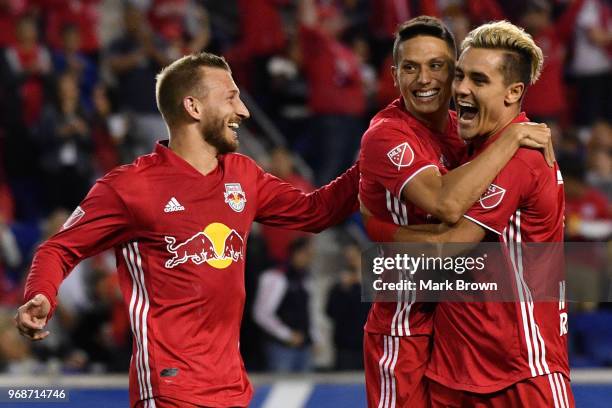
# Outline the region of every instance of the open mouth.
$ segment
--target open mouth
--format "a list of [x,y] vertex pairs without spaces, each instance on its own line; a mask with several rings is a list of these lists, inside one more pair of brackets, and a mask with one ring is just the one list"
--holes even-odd
[[440,90],[441,89],[430,89],[428,90],[421,90],[413,91],[413,95],[417,98],[422,100],[427,99],[433,98],[439,94]]
[[228,122],[228,125],[227,125],[233,132],[236,137],[237,137],[237,130],[239,129],[240,123],[238,122]]
[[470,102],[464,101],[457,101],[457,111],[460,122],[468,123],[472,121],[477,117],[479,110],[477,106]]

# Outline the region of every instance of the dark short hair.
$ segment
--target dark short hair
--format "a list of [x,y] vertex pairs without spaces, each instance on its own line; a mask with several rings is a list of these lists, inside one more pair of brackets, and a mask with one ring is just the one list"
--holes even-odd
[[427,16],[419,16],[403,23],[399,26],[396,34],[393,47],[393,60],[396,65],[398,62],[400,45],[405,41],[418,36],[431,36],[445,41],[455,58],[457,55],[456,45],[454,36],[447,26],[438,18]]
[[202,80],[204,73],[202,68],[205,67],[222,69],[231,72],[229,65],[223,57],[210,53],[203,52],[187,55],[182,57],[163,68],[156,78],[156,100],[157,106],[165,121],[169,124],[175,123],[186,115],[182,104],[183,99],[190,94],[201,96],[205,94],[206,90],[203,86]]

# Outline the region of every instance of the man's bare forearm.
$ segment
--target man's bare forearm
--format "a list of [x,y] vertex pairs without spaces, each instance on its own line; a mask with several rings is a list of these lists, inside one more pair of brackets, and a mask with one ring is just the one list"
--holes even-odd
[[439,196],[441,211],[445,213],[444,221],[451,223],[457,222],[460,218],[481,196],[489,186],[495,177],[515,154],[519,146],[518,138],[508,135],[500,138],[492,144],[473,160],[453,170],[442,177],[442,188]]

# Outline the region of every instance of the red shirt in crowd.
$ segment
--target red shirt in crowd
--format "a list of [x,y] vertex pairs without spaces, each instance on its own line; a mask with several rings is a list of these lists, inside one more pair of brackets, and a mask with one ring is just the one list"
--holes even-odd
[[301,25],[300,30],[300,43],[302,48],[304,68],[309,87],[308,106],[314,114],[332,114],[361,115],[365,112],[366,99],[361,77],[360,62],[354,52],[334,38],[318,29]]
[[61,47],[62,41],[62,30],[68,24],[78,26],[81,38],[81,51],[87,53],[93,53],[98,51],[100,45],[97,32],[100,15],[99,10],[101,0],[35,0],[44,9],[47,15],[46,28],[46,41],[51,47],[56,49]]
[[437,4],[435,0],[419,0],[419,5],[418,10],[413,10],[411,4],[415,2],[408,0],[370,0],[370,6],[371,10],[369,22],[370,26],[370,31],[376,36],[383,39],[393,39],[399,25],[409,19],[419,15],[440,16]]
[[289,2],[289,0],[239,0],[238,5],[240,12],[240,26],[242,33],[240,43],[241,46],[248,57],[261,56],[268,56],[283,52],[287,41],[282,18],[279,8]]
[[566,112],[567,102],[564,75],[565,60],[567,47],[571,40],[574,32],[576,18],[582,6],[583,0],[577,0],[572,2],[561,18],[555,23],[545,29],[534,38],[537,45],[541,48],[545,58],[542,72],[538,81],[529,87],[522,107],[529,115],[543,117],[558,117]]
[[248,157],[234,153],[219,156],[218,167],[204,176],[162,144],[158,144],[153,154],[140,157],[132,164],[119,167],[98,181],[68,220],[61,231],[40,246],[35,255],[26,284],[26,300],[42,292],[54,305],[59,285],[78,262],[111,247],[115,250],[120,286],[128,310],[133,337],[133,354],[130,370],[130,405],[157,395],[206,406],[248,406],[253,392],[239,352],[239,332],[245,300],[244,271],[247,239],[253,221],[271,225],[317,232],[342,220],[358,208],[358,169],[356,165],[334,182],[310,194],[306,194],[262,170]]

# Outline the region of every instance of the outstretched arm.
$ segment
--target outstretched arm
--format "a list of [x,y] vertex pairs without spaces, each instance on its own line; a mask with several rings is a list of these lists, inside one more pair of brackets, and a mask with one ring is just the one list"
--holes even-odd
[[461,217],[482,194],[496,176],[514,155],[520,146],[546,149],[547,160],[551,166],[554,160],[550,143],[550,130],[546,125],[529,123],[511,124],[501,137],[493,143],[472,161],[443,175],[433,166],[426,168],[411,179],[407,180],[401,194],[403,200],[414,204],[444,222],[451,224],[458,222]]
[[357,163],[332,182],[308,194],[277,178],[259,169],[261,173],[258,183],[258,199],[257,212],[255,220],[267,225],[311,232],[319,232],[344,220],[358,209],[359,167]]
[[60,284],[74,267],[82,260],[103,251],[128,238],[131,233],[131,219],[119,197],[113,189],[102,182],[98,182],[64,225],[63,229],[40,246],[36,252],[26,281],[24,298],[25,302],[19,309],[15,318],[17,326],[22,334],[34,340],[40,340],[48,335],[43,329],[45,323],[51,317],[56,306],[56,297]]

